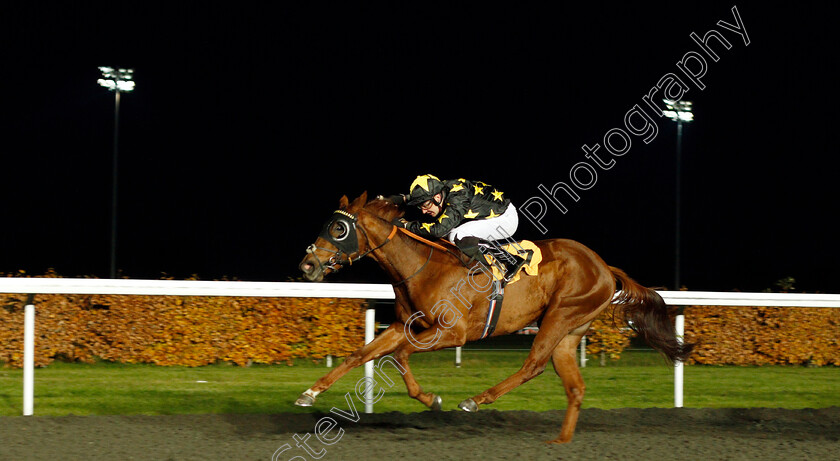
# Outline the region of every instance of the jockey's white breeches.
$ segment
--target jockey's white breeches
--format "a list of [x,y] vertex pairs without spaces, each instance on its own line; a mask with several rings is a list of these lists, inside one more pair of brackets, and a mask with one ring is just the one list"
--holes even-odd
[[511,202],[504,213],[497,217],[486,219],[469,221],[458,226],[452,229],[446,238],[453,242],[457,239],[472,236],[480,238],[488,241],[503,240],[508,239],[514,234],[518,227],[518,213],[514,205]]

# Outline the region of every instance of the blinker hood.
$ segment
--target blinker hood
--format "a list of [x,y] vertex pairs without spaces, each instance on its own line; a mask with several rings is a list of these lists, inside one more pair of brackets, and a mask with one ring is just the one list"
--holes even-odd
[[[357,217],[343,210],[336,210],[332,216],[327,220],[320,233],[319,236],[336,247],[339,251],[349,255],[358,252],[359,248],[356,227]],[[335,235],[329,231],[335,226]]]

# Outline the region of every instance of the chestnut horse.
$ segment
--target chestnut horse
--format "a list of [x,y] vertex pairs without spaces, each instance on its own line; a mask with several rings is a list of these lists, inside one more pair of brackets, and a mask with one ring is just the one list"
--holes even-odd
[[[368,202],[366,192],[351,203],[345,195],[340,201],[340,208],[328,221],[300,265],[306,279],[319,282],[328,274],[364,257],[373,258],[386,273],[395,290],[396,321],[369,343],[355,352],[301,395],[295,403],[302,406],[312,406],[317,395],[325,391],[350,370],[369,361],[391,354],[400,367],[409,395],[432,409],[441,409],[441,397],[423,391],[411,373],[407,358],[413,353],[461,346],[482,336],[489,307],[490,278],[478,264],[468,267],[453,250],[415,240],[391,223],[403,213],[394,203],[380,199]],[[550,359],[565,388],[568,404],[560,434],[549,443],[565,443],[572,439],[586,387],[575,360],[576,347],[596,316],[612,304],[622,320],[671,361],[686,359],[693,346],[678,341],[664,301],[654,290],[639,285],[619,269],[607,265],[595,252],[572,240],[554,239],[535,242],[543,256],[537,276],[525,276],[505,288],[504,305],[492,336],[511,334],[539,320],[539,329],[527,358],[521,368],[499,384],[462,402],[458,406],[465,411],[475,411],[542,373]],[[616,294],[616,282],[620,283],[621,291]]]

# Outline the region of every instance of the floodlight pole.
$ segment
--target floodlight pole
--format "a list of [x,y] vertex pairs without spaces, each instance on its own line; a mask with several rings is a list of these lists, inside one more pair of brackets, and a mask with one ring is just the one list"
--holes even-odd
[[121,91],[116,88],[115,94],[114,130],[113,145],[112,180],[111,226],[110,245],[110,268],[109,275],[111,279],[116,279],[116,253],[117,231],[117,207],[118,185],[118,144],[119,122],[119,112]]
[[109,274],[111,279],[115,279],[117,275],[116,264],[117,228],[118,176],[118,156],[119,134],[119,116],[121,93],[132,91],[134,87],[133,76],[133,69],[116,68],[108,67],[98,67],[103,74],[103,78],[98,80],[98,84],[115,92],[114,125],[113,148],[112,175],[111,231],[110,242],[110,261]]
[[682,128],[683,122],[678,118],[677,123],[676,158],[676,163],[675,202],[675,245],[674,290],[680,290],[681,276],[681,184],[681,172]]
[[662,113],[673,120],[677,123],[676,155],[675,168],[675,238],[674,242],[675,246],[674,257],[674,284],[673,289],[678,291],[681,287],[681,192],[682,130],[684,122],[688,122],[693,120],[692,105],[691,101],[677,101],[665,99],[664,101],[666,109]]

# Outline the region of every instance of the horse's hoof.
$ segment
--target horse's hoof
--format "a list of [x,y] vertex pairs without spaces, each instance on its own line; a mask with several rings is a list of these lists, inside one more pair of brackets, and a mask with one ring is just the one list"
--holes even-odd
[[566,440],[558,438],[557,439],[546,441],[544,442],[547,444],[562,444],[569,443],[571,440],[572,439]]
[[430,409],[434,411],[441,411],[442,409],[442,399],[439,395],[435,395],[432,402],[430,406]]
[[312,406],[315,400],[315,398],[314,398],[309,395],[305,393],[302,393],[295,402],[296,407],[297,406],[308,407]]
[[478,410],[478,406],[474,401],[473,399],[468,399],[463,401],[457,406],[462,410],[468,412],[477,412]]

